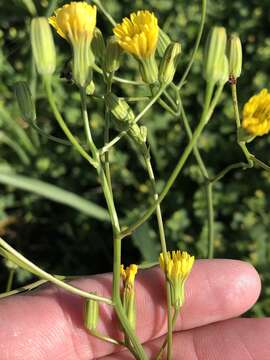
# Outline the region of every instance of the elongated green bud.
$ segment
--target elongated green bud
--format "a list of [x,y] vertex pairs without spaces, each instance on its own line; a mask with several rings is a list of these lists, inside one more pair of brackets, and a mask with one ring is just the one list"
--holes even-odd
[[20,81],[21,82],[17,82],[14,86],[14,90],[16,98],[21,114],[24,120],[32,122],[36,119],[36,111],[35,107],[28,84],[26,82]]
[[104,59],[105,53],[105,44],[103,36],[101,31],[97,28],[95,28],[91,45],[93,53],[94,53],[95,57],[97,57],[100,59]]
[[228,53],[229,63],[229,72],[230,78],[234,79],[233,80],[237,79],[240,75],[242,70],[242,48],[241,41],[237,34],[233,34],[230,36],[229,43],[229,49]]
[[181,51],[181,47],[180,43],[175,42],[168,45],[161,62],[160,64],[159,73],[159,79],[160,83],[166,85],[170,84],[173,80],[176,71],[180,56]]
[[144,126],[140,126],[135,123],[135,124],[132,125],[129,130],[128,133],[132,138],[132,139],[140,145],[142,145],[146,143],[147,137],[147,128]]
[[159,34],[157,46],[157,51],[159,56],[162,57],[163,57],[167,48],[171,42],[171,40],[169,36],[161,29],[159,27]]
[[31,44],[34,58],[37,70],[40,75],[50,75],[54,73],[56,65],[56,54],[55,47],[52,34],[47,18],[43,17],[39,17],[33,19],[31,23]]
[[112,93],[111,93],[106,96],[105,95],[105,100],[106,104],[113,114],[116,119],[123,125],[127,125],[127,127],[134,121],[135,117],[133,112],[126,101],[117,97],[117,96]]
[[106,53],[104,61],[104,65],[105,71],[111,73],[116,71],[119,69],[120,65],[121,56],[123,52],[116,39],[113,35],[108,40],[107,42]]
[[223,69],[224,67],[224,56],[226,48],[227,37],[225,27],[213,27],[210,32],[208,36],[207,42],[204,54],[204,65],[203,74],[206,81],[215,83],[222,79],[224,75]]
[[91,299],[87,299],[85,303],[84,310],[84,324],[87,329],[91,331],[96,330],[99,320],[99,303],[96,301]]
[[224,53],[223,59],[223,63],[221,63],[220,75],[219,84],[224,85],[225,83],[229,81],[229,64],[227,56]]

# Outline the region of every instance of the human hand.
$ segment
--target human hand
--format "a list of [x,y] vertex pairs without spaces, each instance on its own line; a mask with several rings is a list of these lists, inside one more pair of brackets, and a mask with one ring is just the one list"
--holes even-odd
[[[254,268],[245,262],[228,260],[198,260],[195,264],[186,285],[186,300],[175,327],[173,353],[173,359],[198,360],[251,360],[270,360],[270,319],[233,319],[249,309],[257,299],[260,291],[260,280]],[[106,360],[121,359],[125,360],[134,358],[121,348],[95,338],[87,333],[83,325],[83,299],[52,286],[46,286],[37,291],[0,300],[0,360],[84,360],[99,359]],[[139,272],[136,278],[137,316],[137,333],[150,358],[154,358],[163,342],[166,331],[166,310],[164,284],[164,276],[157,267]],[[100,295],[109,296],[111,289],[111,274],[103,274],[77,280],[72,283],[87,291],[95,291]],[[99,331],[119,340],[120,334],[117,321],[110,306],[101,304]]]

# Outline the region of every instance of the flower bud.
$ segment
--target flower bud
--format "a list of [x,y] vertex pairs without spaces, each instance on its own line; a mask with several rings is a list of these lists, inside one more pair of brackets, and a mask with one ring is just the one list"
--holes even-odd
[[223,58],[223,62],[221,63],[220,74],[219,84],[222,85],[224,85],[227,81],[228,83],[229,77],[229,64],[227,56],[224,54]]
[[136,123],[132,125],[129,130],[128,133],[135,142],[137,142],[137,144],[142,145],[146,143],[147,137],[147,127],[143,126],[138,126]]
[[31,93],[27,83],[22,81],[15,83],[14,89],[17,102],[22,116],[24,120],[32,122],[36,119],[36,111],[34,103],[32,99]]
[[99,318],[99,303],[96,301],[92,299],[88,299],[85,301],[84,312],[84,324],[87,329],[91,331],[96,330],[98,324]]
[[207,42],[204,55],[204,65],[203,74],[206,81],[214,83],[218,82],[224,75],[223,69],[224,67],[224,57],[226,46],[227,38],[226,31],[224,27],[213,27],[210,32],[208,36]]
[[116,125],[117,127],[120,131],[128,129],[130,125],[134,120],[135,116],[132,110],[126,101],[117,97],[117,96],[112,93],[109,94],[105,96],[105,100],[106,104],[116,119],[117,120]]
[[56,56],[55,47],[51,30],[48,21],[45,17],[39,17],[33,19],[31,23],[31,44],[34,58],[38,73],[41,75],[51,75],[54,73],[56,65]]
[[125,269],[124,268],[122,264],[121,269],[122,270],[120,270],[122,278],[123,278],[124,286],[122,297],[123,307],[130,324],[133,329],[135,329],[136,325],[136,314],[135,293],[135,278],[138,270],[138,266],[135,264],[131,264],[130,266]]
[[101,31],[97,28],[95,28],[91,45],[93,53],[94,53],[95,57],[102,59],[104,59],[105,51],[105,44],[103,36]]
[[115,37],[111,36],[108,40],[107,42],[106,53],[104,61],[104,67],[105,71],[110,73],[114,72],[118,70],[120,66],[120,61],[122,53],[122,50]]
[[159,73],[159,80],[161,84],[165,84],[166,85],[170,84],[173,80],[177,67],[178,64],[181,51],[181,47],[180,43],[175,42],[170,44],[169,44],[167,48],[160,64]]
[[171,42],[171,40],[169,36],[161,29],[159,29],[159,34],[157,46],[158,55],[161,57],[163,57],[165,52],[167,48]]
[[235,34],[232,34],[229,41],[229,49],[228,53],[229,63],[229,76],[235,80],[236,79],[240,76],[242,68],[242,47],[240,38]]

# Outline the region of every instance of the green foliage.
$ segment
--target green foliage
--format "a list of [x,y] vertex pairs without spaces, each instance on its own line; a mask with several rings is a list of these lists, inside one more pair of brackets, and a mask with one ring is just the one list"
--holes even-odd
[[[0,16],[0,117],[1,177],[4,167],[26,177],[49,183],[76,194],[104,208],[105,204],[96,175],[87,164],[70,146],[52,142],[21,120],[13,93],[13,84],[19,80],[28,81],[35,98],[37,109],[37,125],[46,133],[60,138],[64,137],[48,108],[42,85],[34,70],[29,43],[29,25],[31,14],[45,15],[48,1],[17,1],[2,4]],[[85,274],[112,270],[112,258],[111,228],[108,223],[93,219],[84,213],[47,200],[36,195],[19,190],[14,182],[1,187],[0,212],[0,231],[7,241],[27,257],[48,271],[59,274]],[[260,169],[236,170],[214,185],[215,227],[215,256],[251,261],[260,272],[263,280],[263,296],[254,309],[257,315],[270,314],[270,303],[268,299],[270,292],[269,264],[270,260],[270,205],[267,195],[270,189],[270,174]],[[231,2],[219,0],[209,2],[206,29],[214,25],[225,26],[229,32],[237,32],[242,40],[244,52],[242,74],[239,80],[239,98],[241,106],[253,94],[268,85],[270,69],[269,5],[267,0],[253,1],[238,0]],[[169,248],[188,249],[198,257],[205,257],[207,241],[205,190],[195,158],[191,156],[181,176],[162,205]],[[159,23],[172,39],[181,43],[182,51],[176,79],[180,79],[190,56],[200,21],[200,2],[183,0],[139,0],[132,2],[128,0],[108,0],[103,4],[118,21],[130,11],[145,8],[159,10]],[[129,223],[138,217],[151,202],[151,185],[133,148],[128,141],[122,140],[111,154],[112,179],[118,211],[123,223]],[[236,143],[236,135],[229,89],[227,89],[213,119],[200,138],[199,147],[211,177],[228,165],[244,159]],[[183,125],[155,105],[145,118],[159,190],[164,184],[187,143]],[[57,102],[72,131],[84,142],[83,125],[81,120],[79,97],[75,87],[60,78],[60,74],[70,56],[68,44],[56,37],[58,52],[58,64],[54,82]],[[159,251],[157,234],[153,231],[157,221],[153,218],[124,241],[123,263],[154,261]],[[192,128],[196,126],[201,107],[204,82],[202,78],[202,47],[200,47],[195,63],[182,92],[184,105]],[[96,142],[101,147],[104,122],[102,115],[103,111],[100,101],[93,99],[89,103],[91,121]],[[267,163],[270,136],[257,139],[250,145],[253,153]],[[136,64],[126,55],[118,76],[139,80]],[[114,85],[114,92],[122,94],[123,87],[129,96],[146,96],[145,90],[128,85]],[[112,34],[111,26],[100,14],[97,26],[104,29],[104,38]],[[99,81],[99,75],[95,74],[96,93],[103,91]],[[0,285],[4,291],[6,275],[5,270],[0,277]],[[1,225],[12,216],[17,220],[10,226]],[[26,279],[23,273],[17,272],[17,284]],[[144,103],[133,107],[136,113],[142,110]]]

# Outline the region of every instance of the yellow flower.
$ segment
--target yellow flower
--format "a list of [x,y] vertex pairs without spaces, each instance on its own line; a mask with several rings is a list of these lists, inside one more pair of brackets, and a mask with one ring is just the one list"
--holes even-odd
[[91,42],[96,25],[96,6],[92,6],[85,2],[72,2],[69,4],[67,4],[60,8],[55,11],[55,16],[49,17],[49,22],[56,30],[59,35],[74,45],[82,38],[88,38]]
[[242,127],[249,133],[255,136],[261,136],[267,134],[270,130],[270,94],[267,89],[263,89],[259,94],[253,96],[249,100],[245,105],[243,111],[243,116]]
[[56,10],[55,15],[49,18],[49,23],[55,28],[59,35],[71,43],[73,50],[73,64],[72,71],[73,79],[79,87],[87,87],[91,81],[92,74],[91,71],[94,61],[94,57],[91,51],[91,43],[96,25],[96,7],[92,6],[85,2],[72,2]]
[[177,308],[183,305],[184,299],[184,288],[185,282],[191,271],[194,261],[194,256],[190,256],[187,252],[183,251],[184,252],[178,251],[173,251],[171,252],[167,252],[167,267],[164,257],[163,253],[161,253],[159,259],[160,265],[170,283],[171,288],[172,292],[172,305]]
[[154,54],[157,45],[159,29],[158,26],[158,21],[154,14],[148,11],[142,11],[135,13],[130,14],[130,18],[124,18],[121,24],[118,24],[113,30],[113,31],[117,38],[119,44],[123,49],[141,59],[147,58]]
[[134,264],[131,264],[128,268],[127,266],[125,270],[123,265],[121,265],[120,273],[124,281],[125,287],[131,288],[134,287],[135,276],[136,276],[138,270],[138,266]]
[[124,287],[122,297],[123,307],[130,324],[131,325],[133,329],[135,329],[136,323],[136,313],[135,294],[135,290],[134,285],[135,279],[136,273],[137,275],[138,266],[134,264],[129,265],[125,270],[122,264],[121,267],[120,272],[124,282]]

